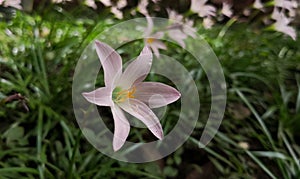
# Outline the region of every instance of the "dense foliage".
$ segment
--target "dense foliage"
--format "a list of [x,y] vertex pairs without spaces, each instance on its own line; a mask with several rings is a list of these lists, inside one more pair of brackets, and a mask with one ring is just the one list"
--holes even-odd
[[[201,104],[201,111],[197,126],[187,142],[173,154],[158,161],[142,164],[130,164],[111,159],[93,148],[83,137],[74,117],[71,98],[73,70],[83,49],[90,43],[99,32],[119,22],[107,13],[99,15],[93,10],[83,6],[67,11],[60,6],[54,5],[39,12],[38,10],[28,13],[8,8],[1,8],[0,35],[0,130],[0,178],[101,178],[105,177],[116,178],[142,177],[147,178],[290,178],[298,178],[300,174],[300,136],[298,132],[300,127],[300,40],[295,41],[279,33],[264,31],[245,23],[234,23],[218,24],[208,30],[204,28],[201,22],[195,21],[195,29],[211,46],[221,62],[227,81],[228,93],[227,108],[221,128],[211,143],[203,149],[198,148],[198,141],[207,117],[205,114],[210,110],[210,92],[208,83],[203,70],[198,68],[184,51],[170,48],[165,53],[181,61],[193,76],[198,85]],[[171,119],[162,126],[173,126],[179,111],[172,107],[169,112]],[[136,54],[135,49],[123,47],[126,51],[121,55]],[[132,130],[133,135],[141,135],[138,131]],[[172,48],[172,43],[166,45]]]

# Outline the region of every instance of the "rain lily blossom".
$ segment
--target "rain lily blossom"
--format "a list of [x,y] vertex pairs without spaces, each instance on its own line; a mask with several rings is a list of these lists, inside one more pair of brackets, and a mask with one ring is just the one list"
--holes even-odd
[[212,18],[210,17],[205,17],[203,20],[203,25],[205,29],[211,29],[214,24],[214,22]]
[[155,32],[157,33],[152,34],[153,28],[153,22],[152,18],[147,15],[146,16],[147,24],[147,28],[146,28],[144,33],[145,37],[145,43],[149,46],[156,56],[157,57],[159,57],[159,49],[164,49],[164,51],[167,47],[162,41],[158,40],[163,37],[165,33],[167,35],[176,42],[182,47],[185,48],[185,44],[184,40],[189,36],[194,37],[196,36],[196,31],[193,27],[193,21],[185,19],[182,15],[180,15],[175,11],[168,9],[167,10],[169,15],[170,23],[170,24],[161,31]]
[[[113,2],[110,0],[98,0],[106,7],[110,7],[110,12],[115,15],[115,17],[119,19],[123,19],[123,12],[120,10],[123,8],[127,5],[127,0],[123,0],[113,1]],[[86,4],[91,7],[95,9],[97,8],[96,3],[95,5],[95,1],[94,4],[90,1],[92,1],[94,0],[86,0]]]
[[164,35],[164,33],[162,32],[158,32],[154,34],[149,37],[148,36],[145,40],[145,43],[150,47],[156,57],[159,58],[160,56],[159,48],[160,49],[166,50],[167,48],[165,44],[160,40],[157,40],[163,37]]
[[274,5],[277,7],[284,8],[282,9],[287,9],[292,15],[296,13],[296,8],[298,7],[298,3],[296,1],[292,0],[293,1],[285,0],[274,0]]
[[271,17],[273,19],[276,21],[272,26],[275,30],[283,33],[288,35],[294,40],[296,40],[296,33],[295,29],[288,25],[288,24],[293,20],[285,16],[284,12],[278,12],[280,11],[276,8],[275,7]]
[[148,0],[141,0],[138,5],[137,8],[139,12],[146,16],[147,15],[149,15],[147,8],[148,4],[149,4]]
[[194,21],[192,20],[190,20],[186,19],[182,30],[183,30],[184,33],[194,38],[196,37],[196,29],[192,26],[194,25]]
[[193,22],[192,20],[184,19],[182,15],[178,14],[176,11],[169,9],[167,9],[168,14],[172,24],[168,29],[167,33],[170,38],[171,38],[184,48],[185,48],[185,45],[184,40],[189,36],[196,38],[196,31],[194,27],[193,26]]
[[0,5],[3,5],[5,7],[12,7],[18,9],[22,9],[21,2],[21,0],[0,0]]
[[253,4],[253,7],[257,9],[263,9],[264,6],[262,2],[260,1],[262,0],[255,0]]
[[146,45],[150,47],[156,57],[159,58],[160,55],[159,50],[160,49],[166,50],[167,48],[165,44],[160,40],[157,39],[161,39],[164,35],[164,33],[162,32],[157,32],[153,34],[152,35],[153,27],[153,21],[151,17],[147,16],[146,15],[147,24],[147,28],[146,28],[144,33],[145,39],[144,41]]
[[[138,8],[131,13],[135,14],[136,10],[142,14],[146,16],[149,16],[149,12],[148,12],[147,8],[149,4],[149,0],[140,0],[137,6],[137,7]],[[161,0],[151,0],[155,5],[157,3]]]
[[203,25],[206,29],[210,29],[213,26],[214,22],[212,19],[212,17],[216,16],[216,8],[214,6],[210,5],[206,5],[206,2],[209,0],[191,0],[191,5],[190,10],[195,13],[198,13],[198,16],[203,18]]
[[112,6],[111,9],[111,13],[115,15],[115,17],[119,19],[123,19],[123,15],[122,11],[115,6]]
[[167,8],[168,15],[169,19],[170,19],[176,22],[182,22],[184,18],[183,15],[179,14],[175,11]]
[[187,37],[187,36],[184,32],[179,29],[172,29],[168,30],[168,36],[178,43],[181,47],[185,48],[185,44],[184,41]]
[[94,9],[97,9],[97,6],[94,0],[87,0],[83,3],[86,3],[84,4]]
[[114,14],[116,18],[121,19],[123,19],[123,12],[120,10],[123,8],[127,5],[127,0],[119,0],[115,5],[111,7],[111,13],[112,13]]
[[124,144],[128,136],[130,129],[130,125],[124,114],[123,110],[135,117],[144,123],[151,132],[160,140],[163,138],[163,131],[158,118],[150,108],[155,108],[164,106],[173,102],[180,98],[180,93],[173,87],[157,82],[142,82],[146,77],[150,70],[152,63],[152,54],[149,48],[145,46],[137,59],[130,63],[122,73],[122,60],[119,54],[106,44],[98,41],[95,41],[96,51],[102,65],[104,72],[105,87],[99,88],[91,92],[82,93],[86,100],[94,104],[101,106],[109,106],[111,109],[114,121],[113,151],[118,151]]
[[214,6],[210,5],[206,5],[206,2],[209,0],[192,0],[191,2],[191,6],[190,8],[192,12],[199,13],[197,14],[201,17],[214,16],[216,15],[216,8]]
[[221,9],[222,14],[228,17],[231,17],[233,15],[232,8],[232,4],[229,4],[225,2],[223,2],[222,7],[222,11]]

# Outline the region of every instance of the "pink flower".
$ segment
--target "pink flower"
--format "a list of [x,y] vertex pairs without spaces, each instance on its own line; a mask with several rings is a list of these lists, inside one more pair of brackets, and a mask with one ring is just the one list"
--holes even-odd
[[85,3],[86,5],[93,8],[93,9],[97,9],[97,6],[94,0],[86,0]]
[[231,17],[233,13],[231,7],[232,9],[232,4],[230,4],[223,2],[221,13],[226,16],[229,17]]
[[178,43],[181,47],[185,48],[185,44],[184,41],[187,37],[187,35],[179,29],[171,29],[169,30],[168,31],[168,36]]
[[[21,0],[7,0],[3,1],[4,0],[0,1],[0,4],[3,4],[4,7],[13,7],[17,9],[22,9],[21,2]],[[3,3],[4,1],[4,5]]]
[[116,2],[116,6],[118,9],[122,9],[127,6],[127,0],[118,0],[117,4]]
[[166,50],[167,48],[165,44],[162,41],[158,40],[164,36],[164,33],[162,32],[157,32],[153,34],[152,35],[153,27],[153,22],[151,17],[147,16],[146,15],[147,24],[147,28],[145,30],[144,37],[145,35],[145,39],[144,41],[146,45],[150,47],[156,57],[159,58],[160,55],[159,50],[159,49],[163,49]]
[[[99,0],[104,6],[109,7],[110,7],[110,12],[115,15],[115,17],[119,19],[123,19],[123,12],[120,10],[123,9],[127,4],[127,0],[123,0],[113,1],[113,2],[110,0]],[[86,4],[89,6],[94,8],[95,9],[94,7],[96,6],[97,8],[96,4],[92,4],[90,5]],[[87,2],[92,1],[94,0],[86,0]]]
[[276,21],[273,25],[273,26],[275,30],[283,33],[288,35],[294,40],[296,40],[296,33],[295,29],[288,25],[291,21],[292,20],[285,16],[286,15],[282,12],[278,12],[280,11],[276,8],[275,7],[271,17]]
[[210,5],[206,5],[207,0],[192,0],[191,3],[191,8],[190,8],[192,12],[198,13],[198,14],[200,17],[215,16],[216,10],[216,8],[215,7]]
[[149,14],[147,8],[147,7],[149,3],[149,1],[147,0],[141,0],[138,5],[137,8],[137,10],[141,13],[146,16]]
[[167,9],[169,19],[170,19],[176,22],[183,22],[184,17],[182,16],[184,15],[179,14],[175,11],[170,9]]
[[253,4],[253,7],[257,9],[263,9],[264,6],[263,5],[261,1],[262,0],[255,0]]
[[123,19],[123,14],[121,10],[116,7],[118,6],[112,6],[111,9],[111,13],[113,13],[114,14],[116,18],[121,19]]
[[[140,0],[137,6],[137,9],[136,10],[146,16],[149,16],[149,12],[148,12],[147,8],[149,4],[149,0]],[[155,5],[157,3],[161,0],[151,0]],[[132,13],[134,14],[136,12],[135,9]]]
[[[163,137],[163,131],[159,120],[150,108],[149,105],[153,108],[161,107],[171,103],[179,99],[180,93],[174,88],[164,84],[156,82],[142,82],[146,77],[150,70],[152,63],[152,53],[146,45],[136,60],[135,60],[129,64],[122,74],[122,60],[119,54],[106,44],[96,41],[96,50],[104,71],[104,76],[105,86],[97,89],[91,92],[82,93],[86,100],[94,104],[101,106],[109,106],[111,109],[114,121],[114,128],[113,147],[114,151],[119,150],[124,144],[128,136],[130,129],[130,125],[124,114],[123,110],[142,121],[157,138],[161,140]],[[151,99],[151,104],[148,103]]]
[[276,7],[280,7],[286,9],[290,11],[294,11],[295,8],[297,8],[298,4],[297,2],[292,0],[293,1],[285,0],[274,0],[274,4]]
[[120,10],[123,8],[127,5],[127,0],[118,0],[111,8],[111,13],[112,13],[114,14],[116,18],[121,19],[123,19],[123,12]]
[[171,25],[167,28],[168,30],[166,31],[168,36],[175,41],[182,47],[185,48],[185,44],[184,41],[188,36],[195,37],[196,35],[196,31],[194,27],[193,29],[193,21],[184,19],[184,17],[176,12],[176,11],[169,9],[167,9],[168,14],[171,21]]
[[194,25],[194,21],[192,20],[190,20],[186,19],[185,22],[183,29],[182,29],[184,33],[194,38],[196,37],[196,29],[192,26]]
[[203,25],[205,29],[211,29],[214,24],[214,22],[211,17],[207,17],[203,19]]

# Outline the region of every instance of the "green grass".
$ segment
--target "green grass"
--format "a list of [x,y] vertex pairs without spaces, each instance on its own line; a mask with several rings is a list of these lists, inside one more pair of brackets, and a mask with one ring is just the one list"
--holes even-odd
[[[205,30],[198,24],[198,31],[209,43],[220,60],[227,80],[228,92],[227,109],[220,131],[206,148],[200,149],[198,143],[210,106],[210,91],[205,75],[184,51],[169,48],[168,54],[177,59],[182,59],[182,63],[190,70],[197,84],[201,101],[201,114],[195,130],[189,139],[179,150],[167,157],[158,161],[142,164],[129,164],[114,160],[100,153],[89,144],[83,136],[74,118],[71,97],[71,88],[73,71],[83,49],[100,32],[118,21],[104,19],[104,17],[86,9],[75,10],[67,12],[54,6],[42,14],[33,13],[29,14],[18,12],[1,14],[5,17],[0,22],[0,133],[0,178],[102,178],[108,176],[122,178],[134,177],[149,178],[181,178],[193,175],[205,178],[211,177],[226,178],[298,178],[300,174],[299,158],[300,154],[299,140],[300,116],[300,40],[294,41],[279,34],[261,31],[250,27],[246,24],[235,23],[224,26],[219,25],[210,30]],[[12,101],[5,103],[4,98],[19,92],[25,99]],[[175,108],[170,108],[171,119],[163,126],[172,126],[178,112]],[[141,140],[142,131],[134,129],[130,132],[134,140]],[[123,47],[127,54],[138,54],[131,48]],[[249,148],[241,147],[241,142],[246,142]],[[29,110],[24,107],[24,101]]]

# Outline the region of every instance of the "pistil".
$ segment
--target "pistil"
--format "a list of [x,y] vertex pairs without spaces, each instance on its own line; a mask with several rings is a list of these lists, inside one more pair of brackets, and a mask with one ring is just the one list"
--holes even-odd
[[136,89],[137,88],[133,87],[129,89],[123,90],[119,87],[116,87],[113,92],[112,96],[113,100],[115,103],[119,103],[123,102],[128,99],[131,98],[135,98],[134,95],[134,94],[136,90]]

